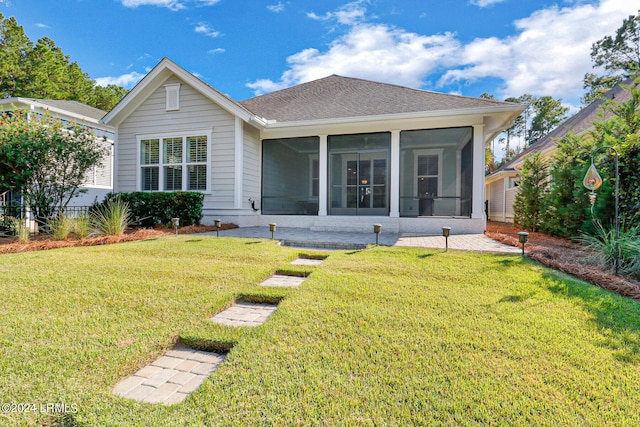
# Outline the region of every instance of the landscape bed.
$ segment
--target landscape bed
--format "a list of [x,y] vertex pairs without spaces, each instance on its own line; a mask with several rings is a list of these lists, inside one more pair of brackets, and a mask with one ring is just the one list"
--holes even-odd
[[[0,302],[0,387],[3,403],[66,404],[72,409],[65,414],[37,411],[0,413],[0,425],[130,426],[258,425],[638,425],[637,392],[640,387],[640,308],[639,303],[554,271],[521,256],[375,246],[362,251],[333,251],[318,267],[289,265],[301,252],[269,240],[189,235],[103,246],[81,247],[3,255],[0,276],[4,294]],[[171,406],[146,404],[114,396],[114,385],[180,342],[197,346],[231,349],[224,363],[184,402]],[[280,301],[277,312],[258,328],[236,328],[215,324],[207,319],[239,298]],[[299,288],[264,288],[258,284],[278,270],[297,270],[311,274]]]

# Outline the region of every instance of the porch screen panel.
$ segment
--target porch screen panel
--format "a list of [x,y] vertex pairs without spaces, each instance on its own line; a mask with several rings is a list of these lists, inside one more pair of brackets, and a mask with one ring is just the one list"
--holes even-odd
[[405,217],[430,217],[434,216],[453,217],[459,216],[466,217],[470,216],[470,211],[473,185],[472,181],[473,161],[472,157],[473,131],[471,127],[450,128],[404,131],[400,135],[400,216]]
[[273,139],[263,141],[262,172],[262,199],[261,208],[263,214],[280,215],[317,215],[319,204],[318,196],[319,170],[319,137],[305,137],[303,138]]

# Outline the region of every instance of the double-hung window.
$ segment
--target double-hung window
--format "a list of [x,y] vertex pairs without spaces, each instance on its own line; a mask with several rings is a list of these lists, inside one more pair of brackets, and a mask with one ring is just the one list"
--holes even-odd
[[140,167],[140,191],[208,191],[209,162],[209,143],[211,136],[210,132],[203,132],[202,134],[184,135],[174,135],[154,137],[139,137]]

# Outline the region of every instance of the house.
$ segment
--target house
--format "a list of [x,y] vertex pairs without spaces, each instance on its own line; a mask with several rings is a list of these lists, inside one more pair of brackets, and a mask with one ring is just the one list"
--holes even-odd
[[[106,138],[105,143],[110,149],[110,155],[103,160],[101,165],[95,167],[87,174],[86,179],[81,188],[86,191],[71,200],[68,206],[87,206],[92,204],[96,201],[101,201],[107,193],[113,190],[113,154],[111,148],[114,142],[115,132],[111,127],[100,123],[100,119],[105,115],[105,111],[75,101],[35,99],[20,97],[0,99],[0,111],[9,111],[17,109],[25,109],[31,114],[43,115],[48,114],[63,121],[82,123],[91,129],[98,139]],[[13,195],[8,192],[1,193],[2,197],[1,202],[10,202]]]
[[116,129],[114,190],[118,192],[187,190],[204,192],[203,223],[211,223],[217,218],[243,226],[263,226],[275,222],[280,226],[338,230],[371,231],[374,223],[381,223],[384,231],[441,233],[441,226],[451,226],[454,233],[477,233],[485,230],[484,185],[485,144],[510,125],[523,109],[521,105],[412,89],[400,86],[334,75],[239,102],[228,97],[165,57],[101,121]]
[[633,84],[633,79],[628,79],[607,92],[600,98],[595,100],[558,126],[548,134],[493,172],[485,178],[485,190],[487,199],[488,219],[493,221],[506,222],[513,222],[514,214],[513,206],[518,189],[519,174],[526,157],[538,151],[543,159],[551,159],[556,147],[556,141],[561,139],[569,133],[580,135],[593,129],[593,122],[609,118],[612,114],[603,112],[602,107],[606,100],[614,100],[618,102],[626,102],[630,97],[630,91],[622,87]]

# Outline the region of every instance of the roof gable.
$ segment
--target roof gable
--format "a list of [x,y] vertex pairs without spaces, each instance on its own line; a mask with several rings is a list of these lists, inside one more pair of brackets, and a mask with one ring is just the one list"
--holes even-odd
[[402,86],[334,75],[242,101],[240,104],[260,117],[281,122],[373,116],[427,112],[439,112],[469,109],[497,109],[507,107],[517,107],[517,104],[507,103],[499,101],[453,95],[408,88]]
[[176,64],[168,58],[164,58],[101,120],[105,123],[116,126],[128,117],[134,111],[158,88],[172,75],[174,75],[213,102],[231,114],[237,116],[246,121],[249,121],[255,117],[241,105]]

